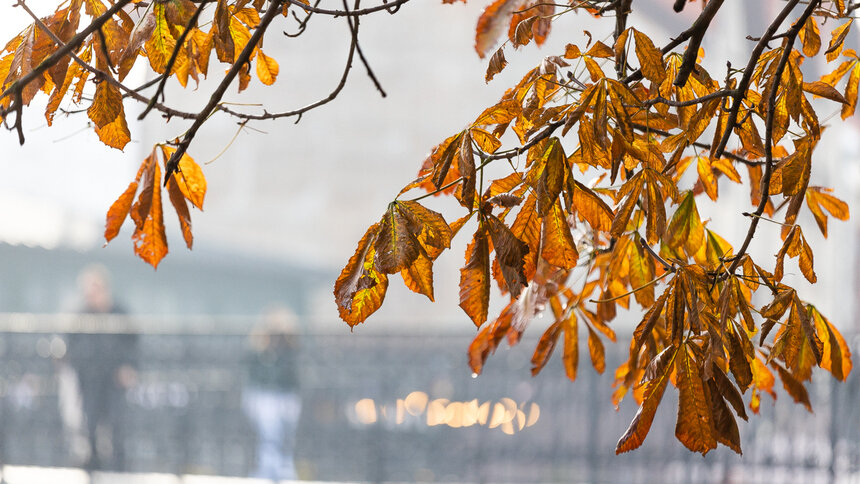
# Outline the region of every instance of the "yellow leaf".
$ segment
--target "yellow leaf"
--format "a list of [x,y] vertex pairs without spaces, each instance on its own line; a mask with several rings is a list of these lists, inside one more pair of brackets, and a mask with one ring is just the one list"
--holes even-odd
[[692,256],[697,253],[704,241],[704,227],[702,223],[696,206],[694,194],[690,190],[681,203],[673,216],[668,228],[666,235],[666,242],[672,249],[677,249],[683,246],[688,256]]
[[802,45],[803,52],[805,56],[810,57],[815,56],[820,49],[821,45],[820,32],[814,16],[809,16],[799,32],[799,35]]
[[837,58],[841,50],[844,40],[848,33],[853,22],[853,18],[844,24],[834,29],[831,33],[831,39],[828,48],[825,53],[827,61],[830,62]]
[[276,80],[279,70],[279,65],[274,59],[265,55],[262,50],[258,50],[256,58],[256,73],[261,82],[266,85],[272,85]]
[[[161,74],[165,72],[169,60],[176,46],[176,40],[170,30],[165,13],[165,5],[162,3],[155,3],[152,7],[155,14],[155,25],[150,36],[145,43],[145,47],[148,59],[153,70],[157,73]],[[184,49],[180,49],[173,67],[170,74],[176,72],[181,65],[187,62],[186,53]]]
[[520,114],[522,110],[520,105],[515,99],[507,99],[485,110],[480,114],[472,126],[483,126],[508,123]]
[[475,141],[480,149],[486,153],[495,153],[501,145],[501,141],[494,135],[480,128],[471,128],[469,131],[473,140]]

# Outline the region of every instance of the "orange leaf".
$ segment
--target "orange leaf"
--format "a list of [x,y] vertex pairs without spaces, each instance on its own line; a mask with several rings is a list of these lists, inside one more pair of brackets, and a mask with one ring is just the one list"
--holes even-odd
[[675,431],[676,436],[689,450],[705,454],[718,445],[715,439],[710,407],[705,395],[698,362],[694,360],[690,354],[690,348],[686,344],[679,352],[679,356],[676,360],[677,382],[679,393],[679,405]]
[[606,232],[610,231],[614,215],[613,211],[606,202],[602,199],[593,191],[579,182],[574,180],[574,187],[572,198],[572,202],[578,214],[587,221],[593,230]]
[[662,59],[663,55],[661,51],[655,47],[650,38],[644,34],[634,29],[635,47],[636,55],[640,63],[642,74],[656,85],[660,85],[666,77],[666,70],[664,69]]
[[432,261],[421,253],[412,264],[401,271],[401,275],[406,286],[414,292],[427,296],[430,301],[434,301]]
[[821,231],[825,238],[827,237],[827,217],[822,210],[827,210],[830,214],[840,220],[847,220],[849,217],[849,207],[845,202],[829,194],[830,189],[819,187],[809,187],[805,195],[807,205],[812,213]]
[[788,371],[780,365],[774,362],[770,364],[778,370],[778,374],[783,383],[783,387],[789,395],[793,398],[796,403],[802,403],[809,412],[813,412],[808,393],[803,383],[794,378],[789,371]]
[[570,269],[575,267],[579,256],[571,234],[569,225],[564,212],[558,199],[544,218],[544,245],[542,253],[542,257],[551,264],[566,269]]
[[[207,185],[206,180],[199,165],[187,154],[183,154],[178,165],[179,170],[172,175],[176,180],[178,187],[187,200],[191,202],[197,209],[203,210],[203,204],[207,189]],[[165,160],[168,160],[176,150],[174,147],[167,145],[161,145],[162,152]]]
[[460,286],[460,306],[472,320],[478,328],[486,321],[489,303],[490,279],[489,247],[486,230],[482,227],[474,235],[472,242],[468,245],[466,253],[466,265],[461,269]]
[[275,82],[279,72],[279,66],[276,60],[267,56],[260,50],[258,49],[256,59],[256,73],[261,82],[266,85],[271,85]]
[[124,148],[131,139],[124,112],[121,111],[119,116],[112,122],[100,128],[96,127],[95,131],[101,141],[108,146],[121,150]]
[[576,378],[578,363],[578,324],[575,313],[571,312],[568,318],[563,321],[564,340],[563,355],[563,360],[566,376],[573,382]]
[[488,66],[485,76],[485,80],[488,84],[492,80],[495,75],[499,73],[505,68],[508,63],[504,55],[504,47],[500,47],[493,55],[490,60]]
[[506,30],[507,26],[519,0],[496,0],[485,8],[478,20],[476,31],[476,37],[475,50],[482,59],[497,42],[499,38]]
[[603,343],[595,331],[591,327],[587,325],[589,335],[587,343],[592,364],[596,371],[601,374],[605,371],[605,351]]
[[138,201],[132,209],[132,215],[137,224],[136,229],[132,236],[134,243],[134,251],[143,260],[156,268],[168,251],[162,210],[160,180],[160,171],[158,163],[153,159],[144,173],[142,190]]
[[136,180],[129,184],[128,188],[123,193],[111,206],[107,213],[106,222],[106,226],[104,236],[107,243],[117,236],[120,229],[128,214],[138,187],[138,181]]
[[118,88],[109,82],[104,81],[98,83],[92,104],[87,112],[89,117],[98,128],[102,128],[111,123],[123,113],[122,95]]
[[531,360],[532,365],[531,372],[533,376],[537,375],[549,360],[561,333],[562,323],[557,321],[549,326],[542,335],[538,342]]
[[831,373],[835,378],[841,381],[845,381],[852,370],[851,351],[845,340],[835,327],[812,305],[808,305],[809,314],[818,334],[823,342],[823,349],[822,360],[820,366]]
[[363,322],[382,305],[388,285],[388,278],[385,274],[376,270],[374,266],[374,243],[381,225],[377,223],[370,227],[359,242],[357,249],[340,274],[334,286],[334,294],[340,317],[352,327]]
[[180,223],[180,227],[187,247],[191,250],[193,243],[193,237],[191,227],[191,219],[189,210],[184,196],[175,181],[175,177],[171,177],[168,181],[167,188],[170,200],[177,214]]

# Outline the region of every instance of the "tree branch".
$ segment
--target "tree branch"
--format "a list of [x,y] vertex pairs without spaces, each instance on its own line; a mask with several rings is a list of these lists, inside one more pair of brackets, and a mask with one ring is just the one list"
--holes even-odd
[[201,126],[217,107],[227,89],[232,82],[249,60],[252,53],[270,24],[279,13],[279,7],[284,0],[271,0],[269,7],[260,23],[224,78],[212,94],[208,103],[196,116],[192,125],[185,134],[182,141],[178,144],[177,149],[165,165],[164,185],[178,168],[179,162]]
[[[737,118],[741,104],[746,95],[746,92],[758,61],[768,43],[772,38],[777,30],[785,20],[789,14],[799,2],[799,0],[788,0],[786,5],[776,18],[769,26],[755,47],[743,72],[744,73],[736,89],[737,93],[733,96],[733,102],[722,137],[712,153],[713,157],[717,158],[721,157],[730,136],[737,124]],[[810,4],[818,4],[818,0],[812,0]],[[779,78],[775,78],[777,83]]]
[[[90,72],[97,76],[101,81],[110,83],[122,91],[125,97],[130,97],[140,102],[148,103],[149,99],[137,92],[152,84],[146,84],[136,89],[131,89],[112,77],[109,73],[101,70],[84,61],[74,53],[74,49],[69,49],[66,53],[77,63]],[[58,51],[66,49],[78,36],[72,39],[69,43],[65,43],[52,31],[42,21],[26,4],[24,0],[18,0],[17,6],[21,6],[34,21],[34,23],[60,47]],[[154,107],[169,117],[176,117],[186,119],[195,119],[195,114],[177,110],[155,102]],[[44,71],[56,64],[63,56],[59,56],[50,64],[46,65]],[[25,82],[26,77],[18,81],[23,83],[19,90],[23,90],[27,83],[32,82],[32,79]],[[4,116],[8,111],[17,110],[13,105],[7,110],[3,111],[0,116]],[[56,56],[52,55],[51,58],[44,60],[40,67]],[[13,84],[7,91],[11,90],[16,86]],[[6,96],[5,92],[0,99]]]
[[184,46],[185,40],[189,32],[196,23],[205,6],[210,0],[203,0],[197,7],[194,13],[185,26],[183,31],[177,40],[170,57],[167,63],[163,74],[156,90],[143,112],[138,116],[138,120],[143,120],[146,116],[153,108],[160,97],[163,99],[163,92],[179,53]]
[[765,168],[761,183],[761,199],[757,208],[752,214],[749,228],[746,236],[738,252],[734,257],[731,265],[725,275],[733,274],[750,244],[762,215],[769,200],[769,190],[773,166],[773,130],[777,92],[781,77],[793,49],[793,45],[802,27],[818,5],[821,0],[810,0],[810,1],[800,18],[794,23],[787,33],[779,63],[772,77],[773,81],[768,98],[765,130]]

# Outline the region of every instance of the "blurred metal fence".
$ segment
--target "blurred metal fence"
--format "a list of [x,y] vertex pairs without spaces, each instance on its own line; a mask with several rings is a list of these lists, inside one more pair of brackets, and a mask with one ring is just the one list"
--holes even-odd
[[[576,383],[567,381],[557,355],[536,379],[529,376],[529,357],[535,341],[528,338],[514,349],[501,348],[488,362],[483,374],[474,379],[466,366],[465,351],[472,334],[387,334],[358,331],[354,334],[302,334],[298,359],[301,381],[302,412],[297,431],[296,463],[300,477],[314,480],[490,482],[803,482],[860,482],[860,371],[841,384],[823,373],[816,374],[810,392],[815,414],[792,402],[783,391],[775,405],[766,396],[760,415],[740,424],[744,453],[743,458],[722,447],[704,457],[687,452],[674,438],[675,392],[668,390],[647,440],[638,451],[615,457],[614,446],[635,412],[635,404],[625,400],[617,413],[611,403],[611,372],[624,357],[623,344],[607,346],[607,373],[597,376],[583,355]],[[241,405],[247,386],[247,338],[253,319],[188,318],[181,320],[133,318],[85,318],[74,316],[0,315],[0,464],[62,466],[76,465],[74,434],[69,432],[69,417],[61,415],[66,352],[72,334],[94,358],[119,348],[105,349],[103,335],[136,333],[135,380],[109,408],[122,428],[114,436],[126,450],[122,470],[134,472],[207,473],[237,477],[253,473],[258,438]],[[860,348],[860,334],[845,334],[851,348]]]

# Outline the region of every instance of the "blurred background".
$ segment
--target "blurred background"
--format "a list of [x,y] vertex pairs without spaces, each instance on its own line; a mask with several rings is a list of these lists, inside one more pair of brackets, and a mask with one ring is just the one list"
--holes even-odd
[[[605,375],[583,367],[575,384],[565,378],[558,354],[536,379],[529,376],[531,352],[545,325],[533,323],[519,347],[499,349],[476,379],[466,365],[466,349],[476,329],[457,306],[459,271],[466,243],[460,239],[435,263],[436,304],[392,281],[384,307],[352,332],[337,317],[331,286],[368,225],[374,223],[403,185],[411,181],[432,147],[470,122],[544,56],[564,53],[565,43],[607,38],[613,25],[596,26],[585,16],[565,15],[555,25],[547,45],[505,52],[511,64],[487,86],[482,78],[487,64],[474,53],[474,25],[486,1],[444,6],[438,1],[414,0],[394,15],[380,14],[362,19],[361,45],[388,96],[384,99],[357,65],[339,99],[296,120],[251,124],[243,129],[223,115],[206,124],[188,151],[203,168],[209,185],[204,212],[193,212],[194,251],[185,250],[175,218],[165,215],[171,252],[156,271],[133,256],[129,226],[106,248],[102,236],[106,211],[131,180],[154,143],[180,136],[187,125],[151,114],[142,122],[134,121],[141,106],[125,103],[133,140],[122,153],[102,146],[81,114],[57,118],[51,130],[44,124],[38,97],[25,117],[26,144],[20,148],[13,133],[0,137],[0,426],[0,474],[4,483],[63,482],[262,482],[298,480],[368,482],[860,482],[860,379],[856,370],[843,384],[817,373],[810,387],[813,415],[781,391],[776,403],[766,396],[760,414],[741,424],[743,458],[722,447],[704,457],[687,452],[674,437],[675,393],[667,392],[646,443],[636,452],[614,457],[614,446],[637,409],[627,400],[616,411],[611,402],[612,371],[626,357],[624,343],[608,346]],[[265,51],[280,63],[279,82],[268,88],[255,81],[238,97],[232,89],[227,100],[277,111],[301,106],[326,96],[337,83],[346,55],[348,32],[344,19],[315,18],[303,36],[290,40],[277,33],[296,29],[293,21],[276,26],[266,39]],[[820,283],[810,287],[798,273],[789,274],[801,293],[836,324],[857,355],[857,221],[831,222],[829,240],[808,229]],[[856,119],[840,122],[836,105],[821,103],[819,114],[826,129],[817,152],[812,184],[833,187],[835,195],[857,208],[860,173],[860,135]],[[713,77],[722,77],[724,58],[742,66],[752,46],[745,36],[758,36],[783,1],[726,2],[703,44]],[[671,0],[641,0],[631,21],[661,45],[692,22],[699,9],[692,3],[682,15],[671,12]],[[748,191],[722,185],[721,208],[698,202],[708,225],[737,246],[746,230],[739,213],[748,209]],[[171,80],[167,103],[194,112],[205,104],[210,81],[185,91]],[[6,4],[0,8],[0,30],[10,37],[29,22],[25,13]],[[769,259],[776,251],[777,227],[764,227],[753,242],[753,256]],[[640,315],[622,312],[614,322],[620,341],[626,341]],[[453,220],[463,210],[449,201],[432,199],[426,205]],[[40,15],[51,12],[51,2],[29,2]],[[131,73],[128,85],[147,81],[142,69]],[[827,66],[807,66],[807,75],[818,77]],[[504,301],[497,296],[489,313],[497,313]],[[813,218],[803,211],[799,222],[810,227]],[[845,46],[858,46],[854,31]]]

